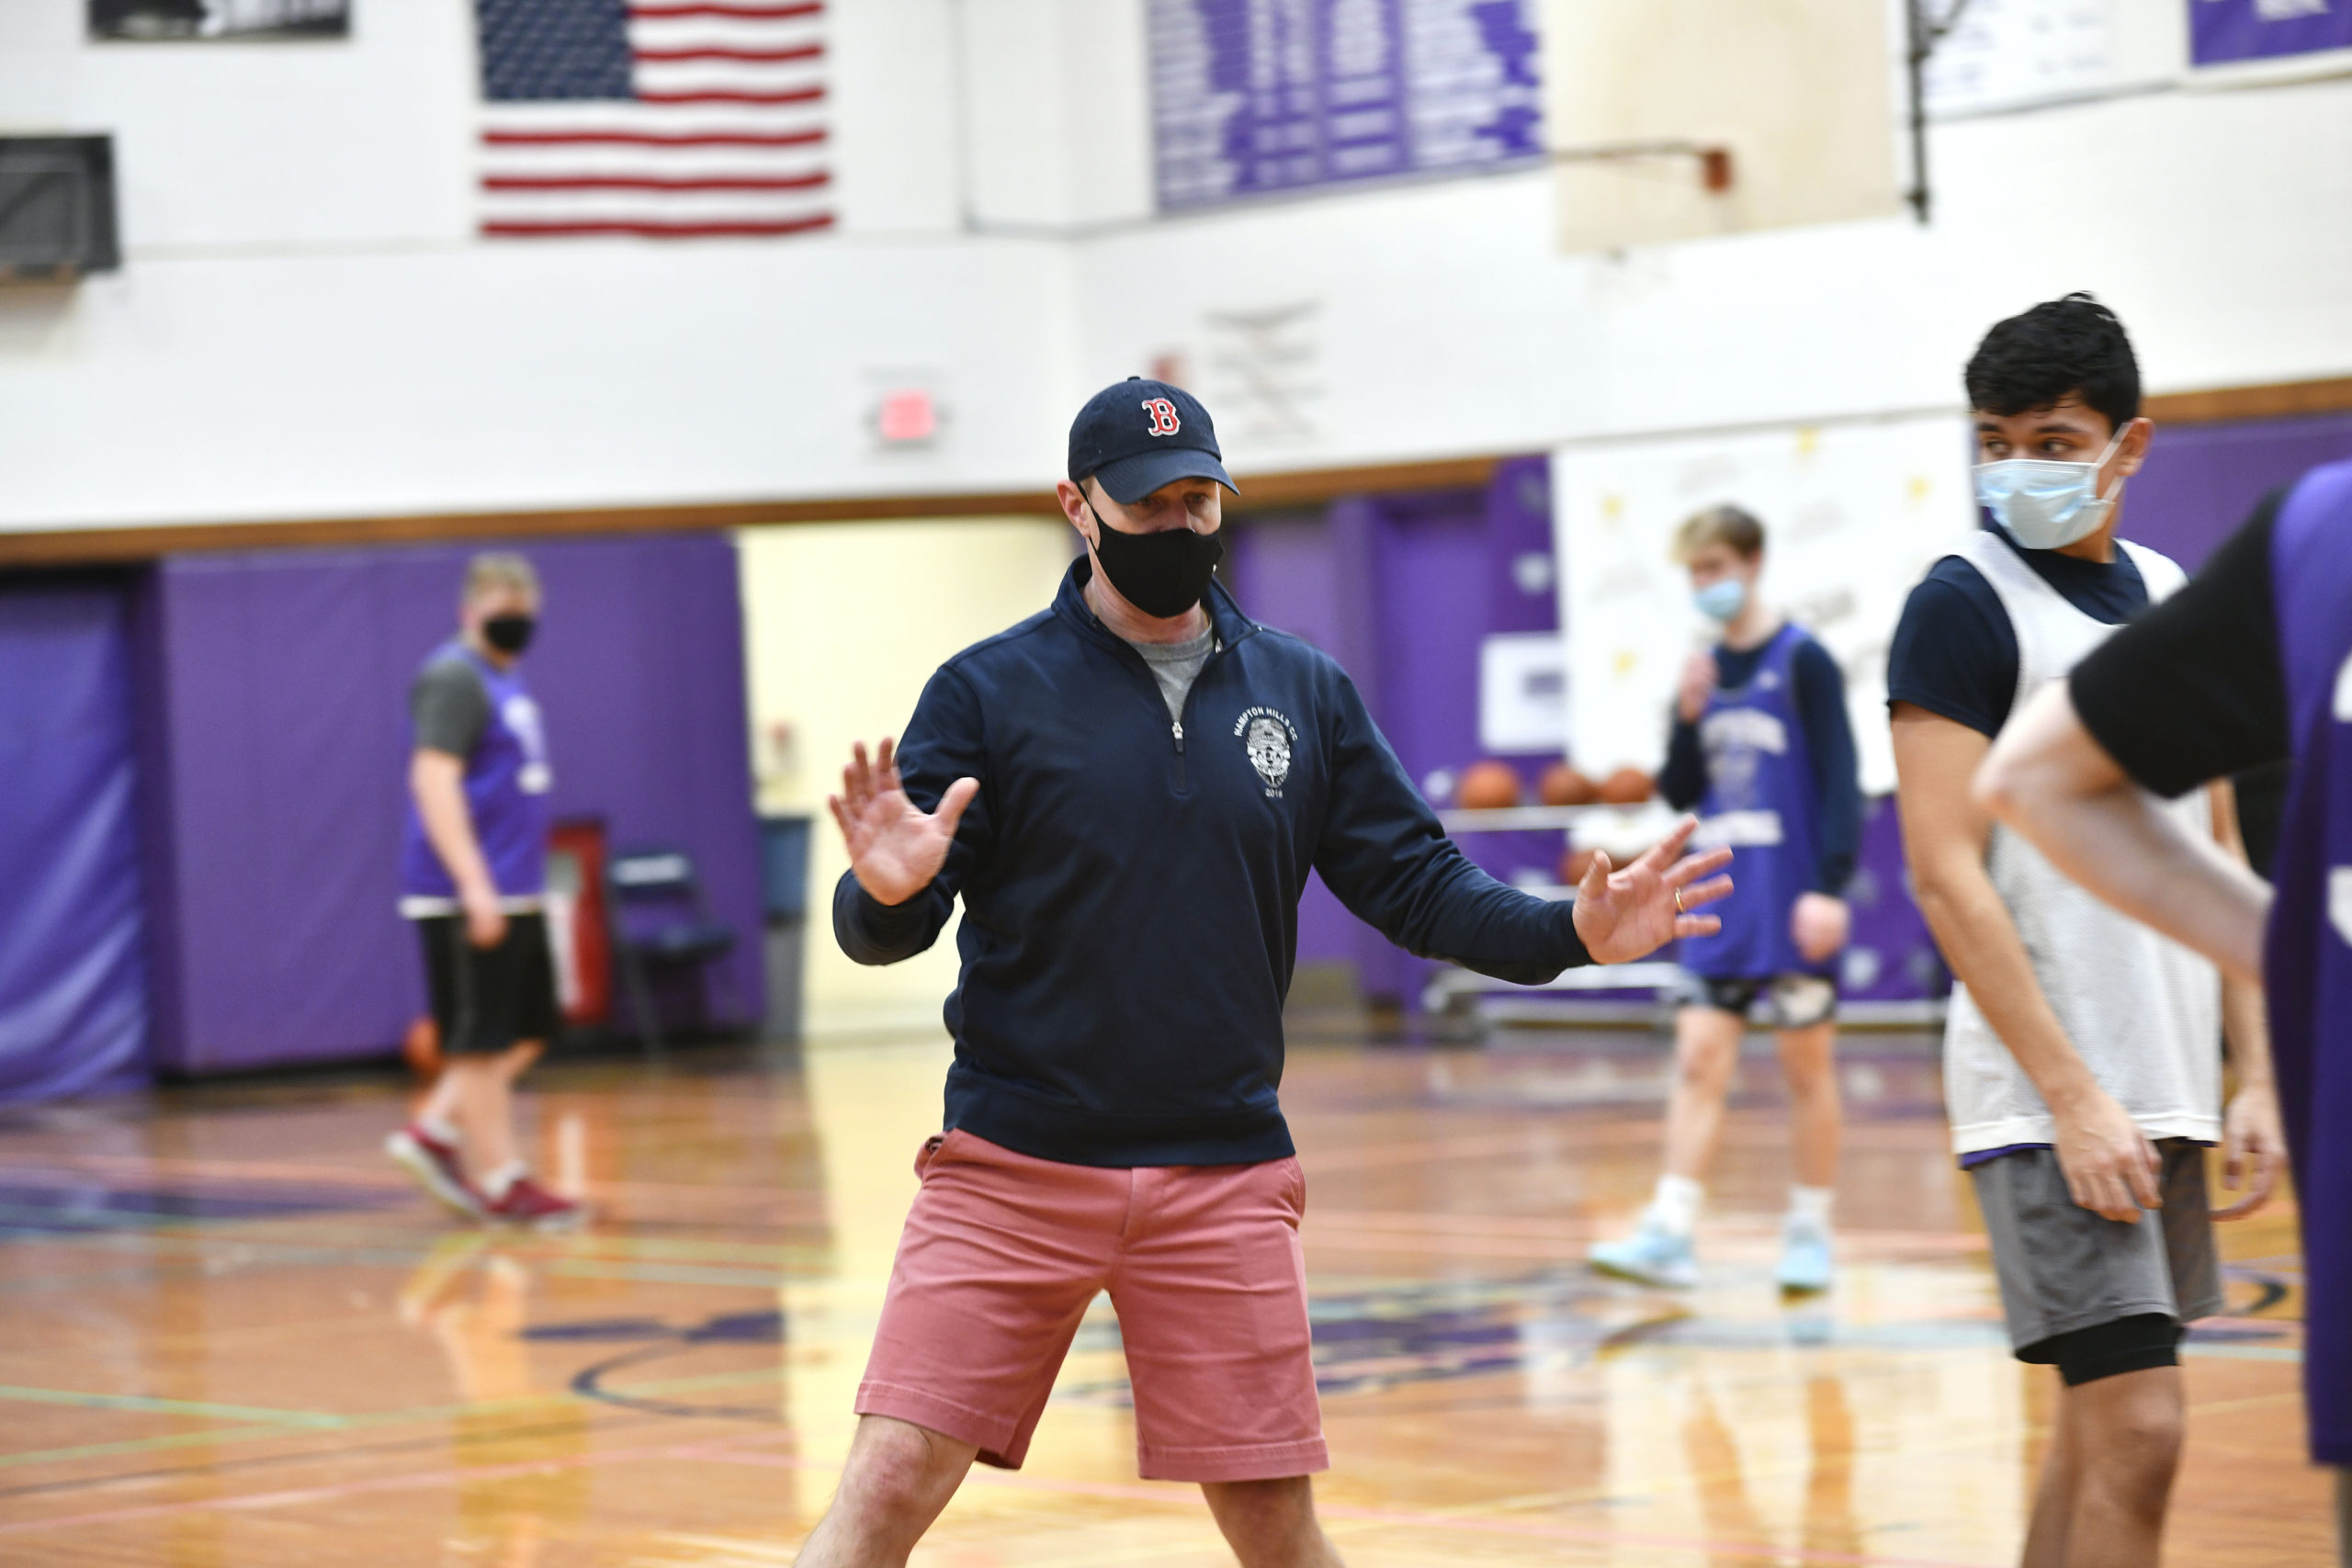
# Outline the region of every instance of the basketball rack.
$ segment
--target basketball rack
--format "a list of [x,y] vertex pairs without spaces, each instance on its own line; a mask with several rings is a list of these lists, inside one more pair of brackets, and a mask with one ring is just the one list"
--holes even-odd
[[[1449,964],[1432,976],[1420,997],[1424,1010],[1481,1038],[1498,1025],[1603,1025],[1644,1027],[1664,1024],[1671,1016],[1668,990],[1679,981],[1681,970],[1672,963],[1651,961],[1569,968],[1544,984],[1521,986]],[[1635,840],[1661,839],[1679,816],[1655,800],[1638,806],[1526,807],[1441,810],[1437,816],[1448,834],[1561,830],[1572,840],[1580,827],[1616,860],[1630,859]],[[1847,1030],[1910,1030],[1940,1028],[1947,1010],[1942,998],[1900,1001],[1847,1001],[1840,1004],[1839,1021]],[[1575,887],[1545,884],[1520,889],[1556,902],[1574,902]]]
[[[1668,962],[1571,968],[1539,985],[1518,985],[1451,965],[1433,976],[1420,998],[1425,1010],[1480,1036],[1498,1024],[1609,1024],[1644,1026],[1660,1015],[1662,993],[1679,980],[1679,969]],[[1654,841],[1670,829],[1677,816],[1654,800],[1634,806],[1528,807],[1440,811],[1440,823],[1450,835],[1486,832],[1560,831],[1574,844],[1579,829],[1619,859],[1641,839]],[[1574,902],[1574,886],[1548,884],[1521,889],[1555,902]],[[1566,993],[1567,1000],[1537,1000]]]

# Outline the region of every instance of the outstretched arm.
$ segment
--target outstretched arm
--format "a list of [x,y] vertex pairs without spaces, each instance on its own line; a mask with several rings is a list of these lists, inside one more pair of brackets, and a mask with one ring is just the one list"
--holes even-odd
[[1573,923],[1595,964],[1623,963],[1645,957],[1675,938],[1712,934],[1722,928],[1719,917],[1690,912],[1731,892],[1732,878],[1712,874],[1730,864],[1733,851],[1722,847],[1686,856],[1682,852],[1698,824],[1694,817],[1684,817],[1665,840],[1622,870],[1615,870],[1605,852],[1597,852],[1573,904]]
[[854,743],[852,762],[843,769],[842,795],[828,796],[828,806],[842,831],[857,883],[881,905],[901,905],[931,885],[944,864],[964,812],[978,791],[978,780],[966,776],[950,784],[936,811],[926,815],[909,798],[898,768],[893,738],[884,737],[870,764],[864,742]]
[[984,766],[980,716],[969,686],[950,669],[940,671],[927,686],[899,747],[886,739],[870,759],[863,744],[856,745],[842,775],[842,791],[828,801],[849,853],[851,868],[836,886],[833,908],[836,940],[853,961],[872,965],[894,963],[928,949],[949,922],[956,896],[985,849],[991,825],[978,779]]
[[2066,684],[2053,683],[2030,700],[2011,721],[1976,774],[1975,795],[1982,807],[2035,844],[2063,873],[2125,913],[2215,961],[2233,978],[2259,985],[2262,934],[2269,906],[2269,891],[2243,862],[2193,832],[2133,784],[2082,724]]
[[1377,730],[1351,682],[1334,672],[1331,791],[1315,855],[1316,869],[1351,911],[1416,955],[1444,959],[1515,984],[1543,983],[1567,967],[1638,959],[1678,934],[1693,935],[1719,929],[1715,917],[1689,912],[1729,891],[1728,878],[1706,879],[1728,861],[1727,851],[1676,861],[1693,824],[1686,823],[1660,847],[1620,871],[1598,856],[1572,909],[1503,885],[1470,862],[1450,839]]

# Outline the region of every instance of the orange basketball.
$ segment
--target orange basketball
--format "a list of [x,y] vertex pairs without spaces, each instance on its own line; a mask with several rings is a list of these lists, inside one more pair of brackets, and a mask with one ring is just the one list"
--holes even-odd
[[1590,778],[1566,762],[1555,762],[1546,767],[1540,778],[1538,794],[1543,804],[1548,807],[1577,807],[1592,804],[1598,796],[1598,786]]
[[1650,798],[1654,789],[1654,783],[1650,775],[1640,769],[1629,766],[1617,770],[1600,784],[1598,795],[1600,801],[1606,804],[1626,806],[1641,804]]
[[1517,806],[1520,800],[1521,785],[1517,773],[1508,764],[1490,759],[1474,763],[1462,773],[1456,791],[1456,803],[1464,809],[1503,809]]

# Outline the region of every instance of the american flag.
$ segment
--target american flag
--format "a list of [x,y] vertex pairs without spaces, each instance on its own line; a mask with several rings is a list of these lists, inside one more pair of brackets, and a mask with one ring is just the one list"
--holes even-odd
[[663,238],[788,234],[825,229],[833,223],[828,149],[823,4],[819,0],[476,0],[483,92],[481,233],[497,237],[620,234]]

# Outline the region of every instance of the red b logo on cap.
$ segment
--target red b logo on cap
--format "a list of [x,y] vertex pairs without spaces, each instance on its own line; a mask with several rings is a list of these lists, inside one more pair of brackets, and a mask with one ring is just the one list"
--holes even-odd
[[1164,436],[1178,434],[1181,428],[1176,410],[1171,400],[1162,397],[1144,400],[1141,406],[1151,417],[1148,434],[1154,436]]

